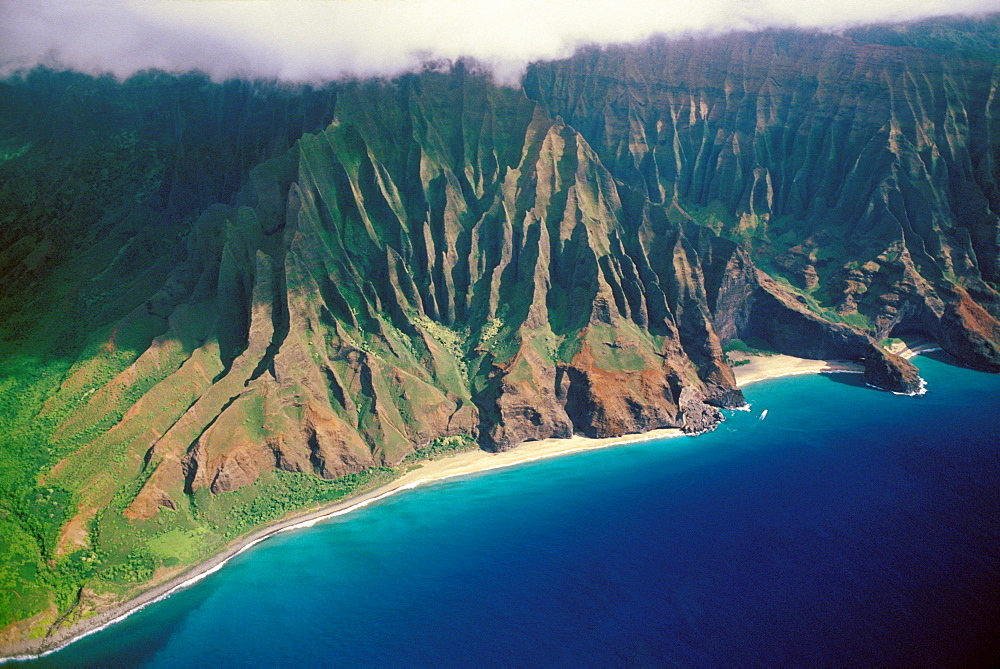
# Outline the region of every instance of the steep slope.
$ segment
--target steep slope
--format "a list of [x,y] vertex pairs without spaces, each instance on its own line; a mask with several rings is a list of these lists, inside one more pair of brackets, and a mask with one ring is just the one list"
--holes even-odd
[[[221,243],[219,264],[187,263],[174,273],[172,302],[179,308],[200,300],[198,285],[215,284],[215,319],[205,343],[190,354],[211,363],[191,404],[162,427],[130,439],[133,449],[144,448],[143,467],[153,472],[125,514],[148,519],[161,505],[176,510],[184,497],[206,487],[216,494],[250,483],[272,466],[331,478],[379,465],[394,465],[416,447],[453,434],[478,434],[485,447],[505,450],[524,440],[583,433],[602,437],[674,425],[700,431],[719,419],[711,404],[729,406],[743,403],[712,327],[694,249],[668,220],[627,219],[613,180],[575,131],[545,115],[518,91],[493,88],[484,77],[460,71],[342,89],[333,124],[322,133],[304,136],[289,154],[256,168],[238,207],[208,209],[196,227],[195,243]],[[147,414],[137,410],[111,430],[133,434],[132,423],[146,424]],[[190,258],[206,256],[193,245]]]
[[[1000,370],[1000,299],[995,286],[1000,274],[998,231],[1000,160],[1000,59],[858,43],[841,37],[770,32],[703,40],[652,42],[644,48],[624,47],[584,53],[566,61],[534,64],[524,82],[529,95],[582,133],[613,174],[654,202],[671,204],[684,215],[743,245],[764,271],[787,282],[817,312],[862,328],[877,338],[918,330],[937,338],[948,351],[972,367]],[[752,328],[739,335],[768,337]]]
[[0,550],[0,623],[7,638],[44,633],[152,581],[161,581],[261,523],[385,480],[425,447],[513,448],[523,441],[580,434],[602,437],[673,426],[695,433],[710,428],[743,399],[722,351],[738,338],[796,355],[861,360],[869,384],[901,393],[920,390],[915,367],[879,346],[881,337],[916,330],[931,334],[967,365],[998,368],[998,75],[993,61],[793,33],[770,33],[584,52],[569,60],[532,66],[523,91],[500,87],[467,63],[386,81],[346,82],[316,90],[154,75],[123,83],[45,72],[5,85],[1,117],[0,388],[0,527],[9,540]]
[[[95,205],[92,219],[45,204],[68,220],[27,219],[16,190],[8,198],[26,255],[8,258],[12,279],[4,329],[9,399],[20,404],[5,417],[6,520],[19,540],[7,564],[11,613],[41,611],[30,625],[62,624],[97,604],[80,583],[124,594],[131,584],[162,578],[256,524],[383,476],[414,449],[450,436],[475,436],[486,448],[509,449],[524,440],[583,433],[603,437],[673,425],[698,432],[720,420],[717,407],[742,404],[711,322],[696,251],[681,229],[663,216],[630,214],[614,180],[577,132],[546,114],[519,91],[494,87],[486,76],[458,67],[449,73],[430,72],[391,83],[344,84],[328,97],[329,126],[282,149],[260,148],[264,161],[247,172],[235,195],[206,189],[185,200],[164,184],[163,154],[172,150],[196,173],[185,147],[202,157],[206,149],[168,141],[140,123],[131,129],[144,152],[128,163],[116,152],[95,162],[120,192]],[[11,171],[42,168],[53,150],[26,142],[4,167]],[[93,136],[70,156],[72,162],[118,132],[93,120]],[[50,585],[26,591],[22,575],[27,569],[58,570]],[[208,166],[240,178],[224,154]],[[53,186],[54,197],[68,197],[78,178]],[[46,523],[35,522],[40,503],[54,509]],[[127,173],[151,175],[131,184]]]

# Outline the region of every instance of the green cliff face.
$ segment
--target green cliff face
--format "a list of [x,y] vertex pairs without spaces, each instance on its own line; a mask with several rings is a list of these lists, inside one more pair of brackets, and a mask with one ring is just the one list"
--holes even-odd
[[529,94],[584,135],[611,172],[651,202],[670,203],[688,219],[744,246],[760,269],[785,282],[818,314],[858,327],[879,339],[908,331],[928,332],[966,364],[995,371],[1000,369],[996,322],[1000,307],[995,287],[1000,277],[998,161],[1000,157],[1000,70],[993,58],[855,43],[844,38],[767,33],[735,35],[716,40],[653,43],[646,49],[620,48],[580,55],[569,61],[533,65],[524,83]]
[[737,338],[758,340],[783,353],[864,361],[867,382],[908,393],[920,384],[913,366],[881,348],[875,340],[910,331],[926,332],[966,364],[1000,370],[999,327],[1000,69],[990,54],[924,50],[823,36],[769,33],[594,51],[530,68],[523,90],[503,88],[467,65],[385,81],[343,83],[315,91],[152,75],[122,83],[43,71],[0,85],[0,439],[0,624],[3,642],[48,632],[148,583],[165,579],[261,523],[386,480],[419,449],[471,444],[502,451],[527,440],[580,434],[602,437],[672,426],[695,432],[713,427],[722,408],[743,404],[721,346]]

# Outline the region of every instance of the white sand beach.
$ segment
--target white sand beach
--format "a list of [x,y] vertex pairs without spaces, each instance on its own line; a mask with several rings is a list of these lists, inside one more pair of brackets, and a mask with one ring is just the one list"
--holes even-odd
[[778,354],[764,356],[750,355],[744,355],[735,359],[749,361],[733,368],[739,388],[763,380],[803,374],[844,372],[853,373],[863,373],[863,367],[859,363],[848,361],[824,360],[813,360]]

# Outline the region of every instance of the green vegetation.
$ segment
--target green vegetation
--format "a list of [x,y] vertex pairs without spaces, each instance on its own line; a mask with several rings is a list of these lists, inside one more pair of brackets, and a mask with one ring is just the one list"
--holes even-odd
[[[963,279],[973,301],[997,302],[971,266],[995,247],[993,229],[948,227],[953,217],[923,193],[942,174],[976,174],[976,181],[949,183],[949,192],[985,193],[987,172],[963,147],[981,145],[985,126],[940,118],[941,101],[986,94],[956,79],[964,68],[944,68],[955,81],[924,80],[896,102],[907,115],[889,139],[879,134],[886,123],[857,106],[850,56],[804,69],[780,49],[769,68],[800,74],[783,93],[756,96],[757,116],[726,108],[729,88],[699,50],[687,71],[707,78],[691,85],[671,80],[670,62],[633,86],[655,44],[615,86],[592,86],[593,66],[539,65],[528,77],[560,79],[549,91],[577,91],[579,105],[499,86],[462,65],[401,78],[296,89],[146,73],[125,83],[41,70],[0,84],[0,626],[38,615],[29,634],[42,635],[57,616],[72,616],[82,588],[123,597],[205,558],[265,524],[381,486],[424,460],[444,457],[483,445],[508,447],[593,420],[620,432],[650,424],[641,391],[665,401],[655,416],[675,416],[678,385],[717,393],[715,337],[724,300],[760,288],[745,257],[777,282],[782,303],[792,298],[821,318],[869,331],[885,304],[910,315],[914,298]],[[992,32],[984,26],[965,41],[933,28],[871,33],[870,39],[927,46],[942,38],[969,54],[987,48]],[[904,136],[911,126],[939,128],[951,145],[931,171],[909,146],[940,139]],[[722,346],[729,365],[747,365],[746,355],[769,355],[770,343],[745,336]],[[608,123],[619,103],[604,98],[608,89],[628,102],[630,118],[619,127]],[[889,78],[874,54],[869,86]],[[884,192],[919,171],[919,188]],[[788,99],[820,103],[815,114]],[[910,154],[886,152],[890,138]]]
[[767,356],[774,355],[773,351],[769,350],[767,343],[757,338],[749,337],[746,341],[738,338],[733,339],[723,345],[723,350],[725,353],[736,352],[752,355],[761,356]]
[[[91,546],[57,554],[57,542],[62,526],[77,512],[76,495],[62,487],[39,485],[27,473],[48,470],[55,456],[64,451],[63,445],[52,437],[60,418],[85,406],[85,392],[77,393],[78,401],[67,400],[58,411],[44,411],[44,397],[53,394],[54,382],[71,372],[63,366],[49,367],[49,373],[12,375],[9,365],[0,392],[2,406],[0,438],[0,575],[0,627],[43,611],[54,601],[61,612],[72,606],[80,587],[123,594],[150,579],[159,567],[181,567],[207,558],[227,542],[286,515],[333,502],[389,482],[416,462],[477,447],[468,436],[443,437],[405,459],[398,468],[377,467],[329,481],[311,474],[280,471],[267,472],[254,483],[232,492],[213,495],[203,488],[193,495],[191,512],[163,510],[153,519],[133,524],[121,515],[150,474],[126,482],[89,524]],[[113,375],[115,356],[109,357],[107,370],[93,378],[106,380]],[[128,360],[118,360],[118,368]]]
[[457,331],[425,316],[413,315],[411,319],[413,323],[421,328],[437,342],[442,348],[453,356],[459,367],[460,374],[463,379],[468,377],[468,370],[465,361],[466,353],[465,349],[468,338],[465,333]]
[[322,479],[312,474],[293,473],[277,470],[263,474],[257,482],[234,491],[217,495],[207,504],[210,493],[202,490],[195,494],[195,502],[199,507],[199,518],[227,539],[233,539],[260,526],[295,512],[328,504],[385,484],[400,474],[400,470],[388,467],[374,467],[358,473],[331,480]]
[[432,460],[462,452],[479,449],[478,443],[468,435],[457,435],[446,437],[440,437],[433,440],[426,446],[421,448],[406,456],[400,464],[401,467],[425,460]]
[[[81,75],[36,71],[22,79],[0,83],[0,276],[0,453],[0,627],[50,609],[65,612],[76,600],[81,585],[121,593],[149,579],[157,567],[190,563],[218,549],[226,538],[182,512],[137,527],[120,516],[144,480],[126,440],[114,442],[104,437],[136,402],[187,359],[195,342],[171,341],[132,377],[115,382],[166,328],[170,308],[151,301],[182,254],[198,209],[222,198],[274,140],[270,128],[212,114],[205,119],[205,78],[137,77],[126,84]],[[265,490],[260,499],[272,493],[281,508],[333,498],[365,485],[366,480],[346,480],[319,492],[294,483]],[[226,95],[266,110],[276,95],[256,99],[244,84],[233,84]],[[60,535],[67,522],[81,512],[79,544]],[[159,126],[158,119],[169,118],[195,129],[182,136]],[[182,195],[169,203],[175,218],[168,223],[153,208],[166,206],[173,191]],[[87,521],[95,500],[108,494],[112,502]],[[175,310],[175,323],[197,322],[208,313],[186,318]],[[278,510],[258,507],[255,518],[267,519]],[[183,411],[184,406],[161,405],[160,410]],[[45,633],[44,624],[30,631],[34,637]],[[162,157],[169,156],[171,176]],[[238,103],[229,112],[243,113]],[[305,116],[320,121],[314,110]]]
[[[735,338],[724,344],[723,349],[725,361],[732,367],[737,367],[749,364],[751,361],[747,358],[742,356],[770,356],[775,355],[773,351],[769,350],[767,342],[756,338],[750,337],[746,340]],[[742,354],[734,356],[733,353]]]
[[905,342],[901,338],[890,337],[883,339],[879,342],[882,347],[890,350],[895,347],[905,346]]
[[482,328],[480,334],[480,341],[484,344],[490,343],[500,332],[503,326],[503,322],[499,318],[490,317]]
[[916,47],[940,53],[957,52],[969,57],[995,62],[1000,61],[1000,26],[997,21],[989,18],[934,18],[903,24],[887,24],[852,28],[845,33],[860,43],[869,43]]

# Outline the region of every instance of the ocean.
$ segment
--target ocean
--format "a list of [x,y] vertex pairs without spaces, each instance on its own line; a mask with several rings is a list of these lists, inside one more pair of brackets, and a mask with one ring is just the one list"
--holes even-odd
[[279,535],[234,558],[223,570],[117,624],[34,662],[32,666],[665,666],[986,665],[1000,659],[1000,377],[960,368],[939,353],[915,359],[929,387],[924,397],[899,396],[863,387],[858,374],[813,375],[760,382],[745,389],[752,411],[730,412],[724,425],[710,434],[646,442],[581,453],[413,489],[317,526]]

